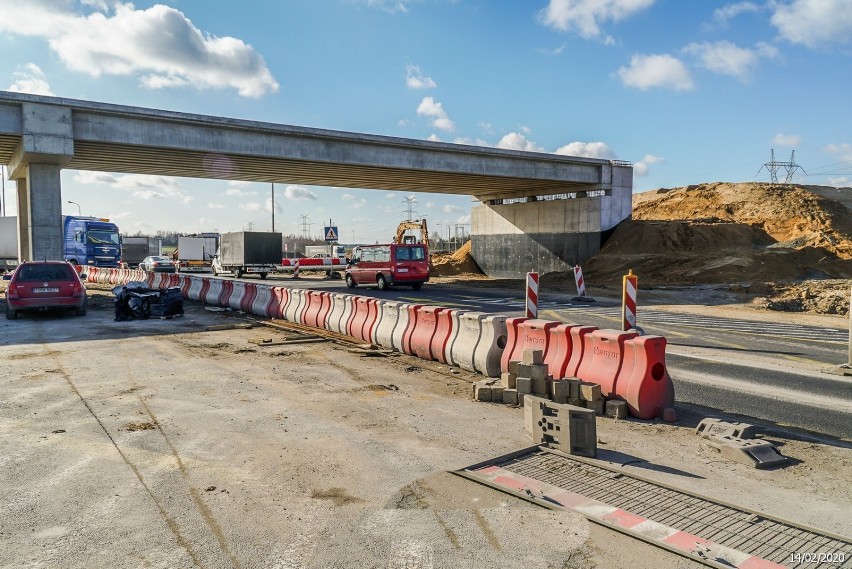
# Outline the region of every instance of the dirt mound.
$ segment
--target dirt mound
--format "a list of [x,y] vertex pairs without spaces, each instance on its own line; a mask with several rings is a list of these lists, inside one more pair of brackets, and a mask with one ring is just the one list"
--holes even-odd
[[844,280],[827,280],[825,281],[809,281],[805,283],[789,285],[778,285],[770,286],[767,297],[755,298],[754,305],[767,309],[792,312],[813,312],[821,314],[828,314],[847,315],[849,311],[849,299],[850,291],[849,282]]
[[634,195],[633,219],[619,225],[600,252],[583,267],[589,282],[619,283],[621,276],[631,267],[645,284],[712,284],[746,282],[778,282],[811,279],[852,277],[852,217],[846,205],[809,191],[806,187],[748,183],[744,184],[712,183],[673,189],[665,189]]
[[483,272],[473,258],[471,252],[471,241],[469,240],[453,254],[443,253],[435,253],[430,256],[430,272],[431,276],[440,277],[466,275],[483,275]]

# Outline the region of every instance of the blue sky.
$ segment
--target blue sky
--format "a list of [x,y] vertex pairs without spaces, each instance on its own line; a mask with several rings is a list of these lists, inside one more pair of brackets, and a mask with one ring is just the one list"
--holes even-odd
[[[806,174],[798,172],[796,182],[852,187],[852,73],[852,0],[759,0],[732,2],[665,0],[260,0],[242,2],[77,0],[0,0],[0,89],[330,129],[633,161],[635,192],[714,181],[765,181],[769,174],[759,170],[773,147],[778,160],[788,160],[793,149]],[[271,226],[270,185],[71,171],[63,171],[63,199],[79,203],[84,214],[113,217],[124,230],[226,231]],[[276,229],[299,234],[302,214],[316,236],[331,217],[346,241],[388,241],[406,209],[405,197],[416,198],[415,212],[443,231],[469,222],[471,200],[460,196],[276,185]],[[77,213],[76,205],[66,204],[65,213]]]

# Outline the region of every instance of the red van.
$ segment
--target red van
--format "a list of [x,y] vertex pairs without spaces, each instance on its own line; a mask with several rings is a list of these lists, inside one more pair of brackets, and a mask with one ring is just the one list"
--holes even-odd
[[360,246],[355,248],[346,270],[346,283],[349,288],[353,288],[359,284],[375,284],[381,290],[385,290],[392,285],[410,285],[415,290],[419,290],[424,282],[429,281],[428,252],[427,246],[423,244],[387,244]]

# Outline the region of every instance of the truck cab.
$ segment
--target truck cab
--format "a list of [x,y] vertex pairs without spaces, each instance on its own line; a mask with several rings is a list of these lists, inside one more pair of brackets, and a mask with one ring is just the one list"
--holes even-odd
[[121,239],[117,225],[106,219],[90,217],[64,216],[63,220],[64,230],[64,259],[74,265],[118,268],[121,258]]

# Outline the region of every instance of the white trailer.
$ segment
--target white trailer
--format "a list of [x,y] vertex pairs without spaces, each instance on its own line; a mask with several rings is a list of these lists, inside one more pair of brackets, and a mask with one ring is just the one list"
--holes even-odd
[[18,261],[18,240],[17,217],[0,217],[0,272],[4,269],[16,266]]
[[216,254],[218,246],[218,237],[206,236],[179,236],[178,240],[177,259],[177,267],[180,272],[210,272],[212,269],[212,262],[213,258]]

